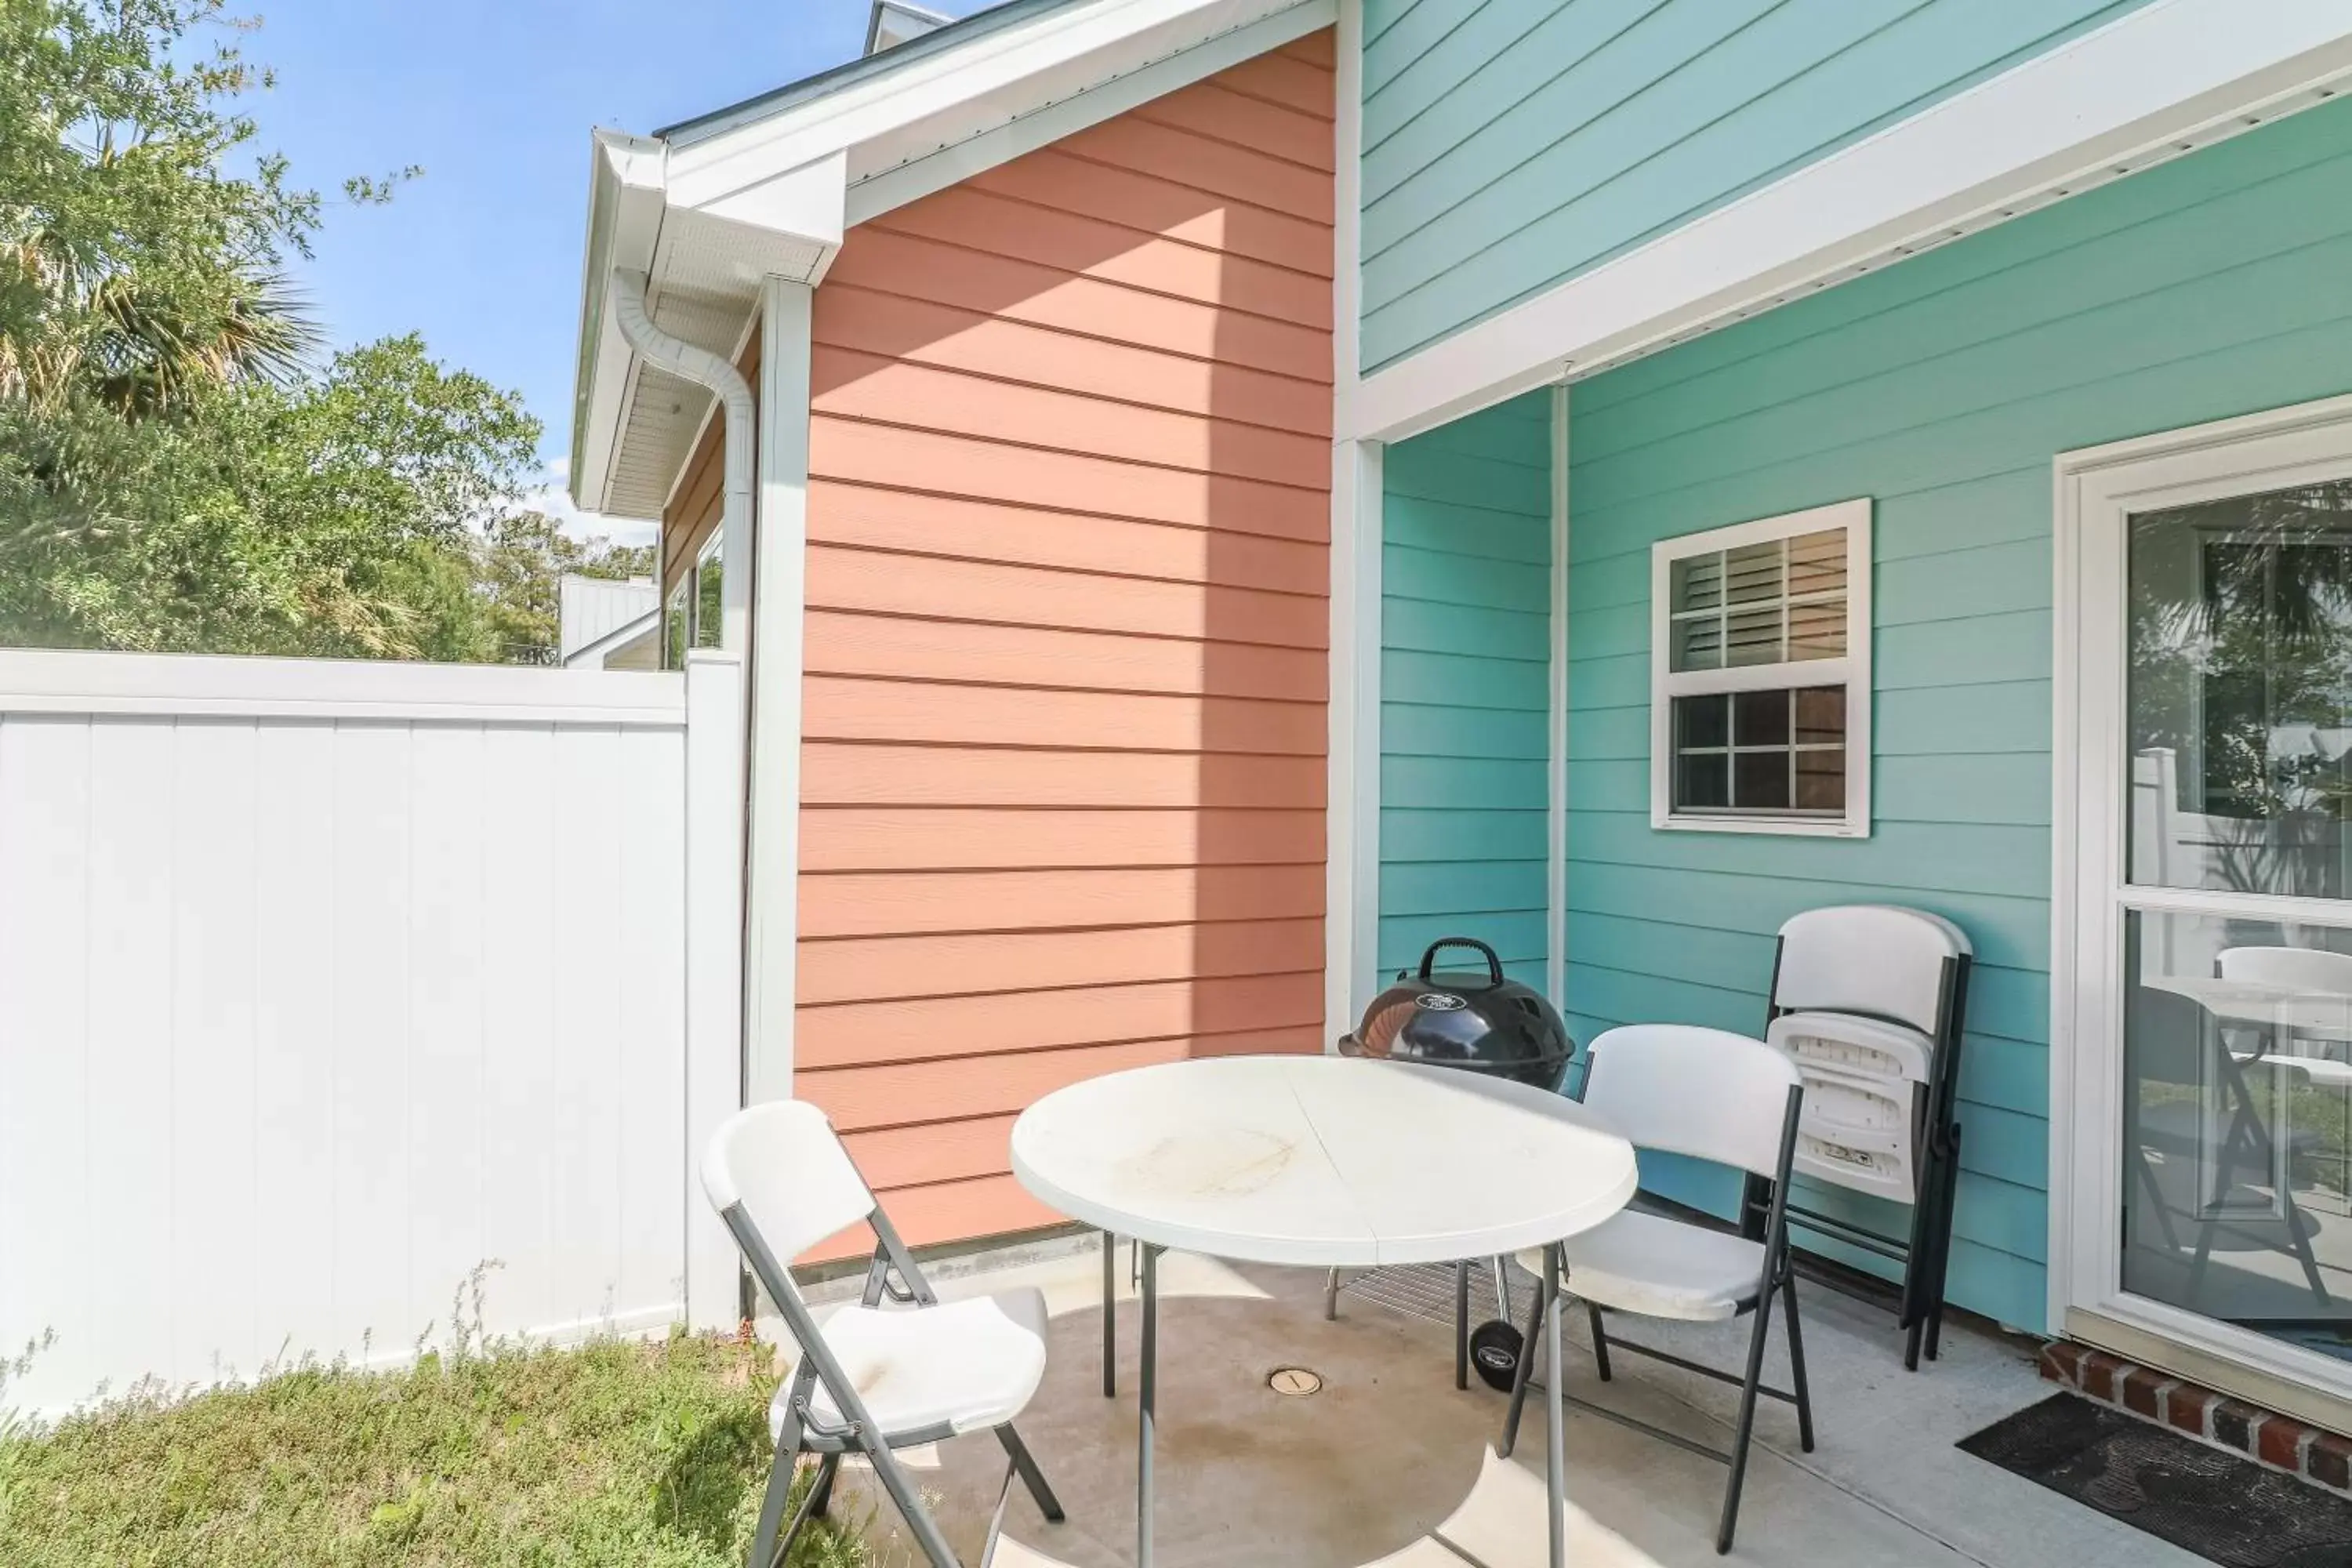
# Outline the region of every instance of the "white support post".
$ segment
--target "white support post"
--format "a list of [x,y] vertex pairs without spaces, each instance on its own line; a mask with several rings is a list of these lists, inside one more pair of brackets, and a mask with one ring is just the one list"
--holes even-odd
[[1570,387],[1559,384],[1550,391],[1550,580],[1548,843],[1547,993],[1556,1007],[1563,1007],[1567,946],[1566,935],[1568,793],[1570,517]]
[[1328,804],[1325,1035],[1328,1043],[1355,1026],[1358,1009],[1370,999],[1376,978],[1380,860],[1382,454],[1381,444],[1344,442],[1335,447],[1333,518]]
[[758,483],[754,595],[751,606],[751,725],[744,989],[747,1099],[753,1103],[789,1097],[792,1093],[796,967],[801,734],[808,467],[812,289],[772,275],[764,285],[758,419]]
[[1364,19],[1362,0],[1340,0],[1338,21],[1333,311],[1334,429],[1342,435],[1334,444],[1331,493],[1324,1037],[1328,1048],[1355,1025],[1375,981],[1379,874],[1382,448],[1378,443],[1347,439],[1360,387],[1361,74]]
[[732,1331],[740,1319],[740,1267],[735,1245],[726,1227],[702,1197],[698,1163],[719,1125],[744,1103],[743,1006],[744,674],[741,658],[732,652],[696,650],[688,654],[686,674],[685,890],[685,1296],[687,1322],[695,1330]]

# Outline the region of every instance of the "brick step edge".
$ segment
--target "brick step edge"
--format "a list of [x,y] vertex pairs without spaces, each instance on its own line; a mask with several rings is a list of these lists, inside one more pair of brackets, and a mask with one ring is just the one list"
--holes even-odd
[[2041,1376],[2096,1402],[2116,1407],[2346,1497],[2352,1497],[2352,1441],[2288,1415],[2271,1412],[2160,1371],[2072,1342],[2058,1341],[2045,1343],[2037,1358]]

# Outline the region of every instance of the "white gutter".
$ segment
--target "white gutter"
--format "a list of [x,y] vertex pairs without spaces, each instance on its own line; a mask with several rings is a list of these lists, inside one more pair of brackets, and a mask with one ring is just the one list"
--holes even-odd
[[614,321],[632,346],[650,363],[714,392],[724,408],[723,460],[721,642],[725,650],[740,655],[748,653],[751,580],[756,403],[749,384],[736,367],[719,355],[659,331],[646,314],[646,275],[617,268],[610,274],[609,304]]

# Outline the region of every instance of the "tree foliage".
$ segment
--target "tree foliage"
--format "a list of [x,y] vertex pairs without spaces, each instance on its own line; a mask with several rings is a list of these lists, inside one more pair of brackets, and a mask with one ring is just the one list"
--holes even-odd
[[243,58],[214,0],[0,0],[0,395],[52,412],[89,398],[124,414],[159,413],[198,391],[243,375],[290,377],[316,340],[289,299],[281,271],[289,255],[307,254],[322,210],[318,194],[290,184],[283,158],[257,154],[243,174],[229,166],[256,136],[252,119],[233,110],[236,100],[270,79]]
[[601,538],[579,541],[562,533],[554,521],[539,512],[523,511],[492,524],[478,552],[476,580],[498,658],[512,662],[552,661],[559,647],[560,579],[568,574],[623,580],[655,575],[656,547],[615,545]]
[[[225,18],[218,0],[0,0],[0,642],[140,648],[461,659],[547,657],[554,647],[552,574],[567,565],[615,569],[596,545],[576,546],[521,507],[542,431],[516,395],[436,361],[417,336],[394,337],[319,360],[320,337],[285,279],[286,266],[307,254],[324,211],[318,193],[293,184],[282,159],[255,148],[256,125],[237,103],[270,79],[240,53],[246,26]],[[380,202],[414,169],[346,183],[350,201]]]

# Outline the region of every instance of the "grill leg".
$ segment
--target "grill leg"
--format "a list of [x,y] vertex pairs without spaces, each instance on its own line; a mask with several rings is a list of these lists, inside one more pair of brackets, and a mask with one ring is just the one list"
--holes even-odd
[[1599,1379],[1604,1383],[1611,1381],[1612,1373],[1608,1350],[1608,1341],[1603,1324],[1601,1310],[1597,1303],[1588,1300],[1587,1305],[1589,1320]]

